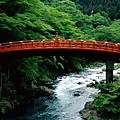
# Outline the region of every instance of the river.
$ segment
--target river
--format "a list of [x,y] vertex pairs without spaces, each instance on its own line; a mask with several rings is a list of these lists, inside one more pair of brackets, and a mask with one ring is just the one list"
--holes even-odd
[[[35,99],[30,101],[26,104],[24,105],[18,110],[4,116],[3,117],[2,119],[5,120],[82,120],[81,115],[80,117],[79,111],[83,109],[86,102],[89,101],[93,100],[93,99],[90,95],[98,92],[98,90],[93,88],[87,87],[86,86],[88,83],[93,82],[95,80],[99,81],[105,79],[106,73],[101,71],[103,67],[99,67],[99,68],[89,69],[89,68],[79,72],[67,74],[61,77],[56,78],[59,82],[55,85],[53,85],[53,89],[55,93],[55,94],[50,96],[44,97],[40,97],[39,99]],[[119,71],[117,70],[113,72],[115,74]]]

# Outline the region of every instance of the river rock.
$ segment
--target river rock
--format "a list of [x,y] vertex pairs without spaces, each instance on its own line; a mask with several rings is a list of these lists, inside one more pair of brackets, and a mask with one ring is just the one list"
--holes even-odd
[[88,120],[90,116],[91,118],[92,116],[93,120],[100,120],[100,116],[97,112],[97,111],[93,109],[92,104],[94,102],[90,101],[88,102],[86,102],[84,109],[79,112],[80,113],[82,118],[86,120]]
[[120,74],[120,72],[117,72],[117,74]]
[[102,71],[106,71],[106,68],[103,68]]
[[80,93],[75,93],[72,95],[76,96],[80,96]]
[[101,79],[100,84],[105,84],[106,82],[106,80],[102,80]]
[[95,80],[95,84],[99,84],[99,82],[97,80],[93,79],[94,82]]
[[45,86],[39,86],[39,90],[44,91],[42,92],[46,95],[49,94],[47,95],[52,95],[54,92],[52,90]]
[[92,82],[86,85],[88,87],[94,87],[95,85],[96,84]]
[[102,74],[104,72],[102,71],[98,72],[96,73],[98,74]]
[[84,119],[88,120],[89,117],[92,117],[93,119],[94,120],[100,120],[99,116],[98,118],[97,116],[97,112],[94,110],[89,110],[91,111],[87,111],[82,117]]
[[78,82],[79,85],[83,84],[81,83],[83,82]]
[[58,81],[58,79],[54,81],[54,84],[58,84],[61,80],[60,78]]

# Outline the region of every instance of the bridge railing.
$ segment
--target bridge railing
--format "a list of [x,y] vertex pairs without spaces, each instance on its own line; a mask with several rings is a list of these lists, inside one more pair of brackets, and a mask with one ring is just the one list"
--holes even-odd
[[120,44],[119,43],[107,42],[102,41],[88,40],[67,40],[63,41],[60,41],[59,44],[60,47],[77,47],[90,49],[94,49],[109,50],[114,50],[115,51],[120,50]]
[[58,38],[53,41],[54,40],[33,40],[17,41],[13,42],[1,43],[0,46],[0,52],[4,52],[17,50],[26,49],[35,49],[42,48],[40,49],[45,48],[43,49],[48,48],[58,48],[56,47],[63,48],[70,48],[83,49],[100,50],[112,51],[116,51],[120,53],[120,43],[108,42],[101,41],[89,40],[74,40],[66,39],[58,40]]

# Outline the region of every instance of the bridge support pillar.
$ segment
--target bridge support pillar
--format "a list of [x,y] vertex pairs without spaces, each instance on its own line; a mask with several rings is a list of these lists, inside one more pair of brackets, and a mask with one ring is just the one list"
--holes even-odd
[[0,65],[0,102],[2,98],[2,67]]
[[107,84],[111,82],[113,82],[113,74],[114,66],[114,62],[112,61],[107,61],[106,64],[106,82]]

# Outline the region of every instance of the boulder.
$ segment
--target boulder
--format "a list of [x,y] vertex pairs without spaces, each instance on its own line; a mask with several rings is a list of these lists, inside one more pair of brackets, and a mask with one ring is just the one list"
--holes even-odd
[[39,86],[39,90],[42,91],[44,91],[42,92],[46,95],[52,95],[54,92],[52,90],[45,86]]
[[96,111],[94,110],[91,110],[87,111],[84,115],[83,113],[82,118],[88,120],[88,118],[92,117],[93,119],[94,120],[100,120],[99,116],[96,115],[98,115]]
[[94,87],[95,85],[96,84],[92,82],[86,85],[88,87]]
[[117,72],[117,74],[120,74],[120,72]]
[[95,80],[95,84],[99,84],[99,82],[97,80],[93,79],[94,82]]
[[93,101],[88,101],[90,102],[86,102],[84,109],[79,112],[80,113],[82,118],[86,120],[90,119],[91,118],[94,120],[101,120],[100,117],[100,116],[97,112],[92,106]]
[[101,79],[100,84],[105,84],[106,82],[106,80],[102,80]]
[[83,82],[78,82],[79,85],[83,84],[81,83]]

